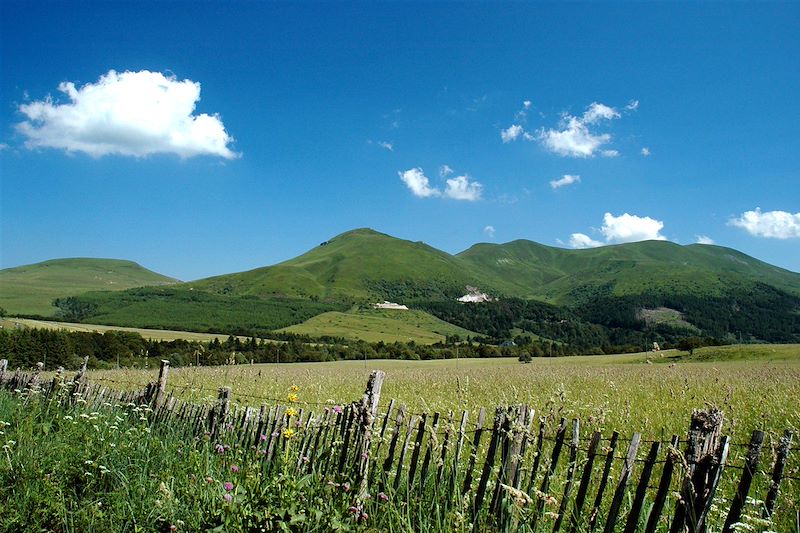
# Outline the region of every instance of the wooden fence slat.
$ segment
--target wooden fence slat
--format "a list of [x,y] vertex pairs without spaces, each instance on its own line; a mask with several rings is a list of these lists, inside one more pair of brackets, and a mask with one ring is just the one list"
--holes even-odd
[[[403,470],[403,464],[406,453],[412,434],[412,429],[415,424],[417,416],[413,414],[408,426],[405,439],[399,455],[397,468],[393,486],[395,492],[397,492],[399,488]],[[407,487],[410,488],[411,480],[407,480]]]
[[672,476],[676,462],[679,457],[677,449],[679,442],[679,437],[673,434],[667,453],[666,461],[663,468],[661,477],[653,505],[650,511],[645,529],[645,533],[654,533],[658,524],[670,489]]
[[559,531],[568,508],[569,498],[573,484],[575,471],[577,468],[577,455],[579,444],[579,431],[580,425],[578,419],[574,419],[572,437],[570,444],[570,452],[569,465],[566,482],[562,499],[560,505],[557,518],[553,528],[554,533]]
[[539,465],[540,464],[543,450],[543,445],[546,423],[546,417],[541,417],[539,431],[537,436],[535,456],[530,475],[527,490],[526,492],[532,496]]
[[499,440],[501,431],[506,415],[504,409],[497,407],[495,415],[492,432],[492,436],[486,458],[483,467],[481,476],[473,504],[472,513],[472,520],[475,527],[477,527],[477,517],[484,500],[489,478],[493,469]]
[[494,514],[497,522],[502,524],[504,520],[501,511],[501,503],[503,490],[502,486],[507,483],[507,477],[510,465],[510,458],[512,443],[511,437],[513,421],[519,417],[519,407],[507,409],[505,420],[502,426],[499,443],[499,447],[501,455],[497,478],[495,485],[490,505],[491,512]]
[[556,469],[563,445],[567,426],[567,419],[562,417],[557,431],[555,443],[552,451],[550,463],[546,471],[539,490],[540,494],[537,499],[537,505],[536,512],[532,518],[531,524],[531,529],[536,530],[536,526],[540,517],[543,516],[546,502],[545,499],[548,495],[550,480]]
[[620,509],[633,468],[641,438],[641,433],[635,433],[633,437],[627,454],[614,497],[611,504],[604,531],[604,533],[612,533],[616,524]]
[[772,475],[771,482],[765,502],[763,514],[763,518],[770,518],[772,514],[779,492],[781,482],[787,461],[793,438],[793,431],[786,429],[780,441],[777,456]]
[[408,483],[409,489],[413,489],[415,483],[415,479],[419,457],[421,452],[422,444],[425,432],[425,427],[427,418],[427,414],[423,413],[420,417],[417,430],[417,434],[410,462],[408,478]]
[[462,491],[462,495],[466,494],[470,489],[472,484],[474,470],[482,434],[483,432],[483,425],[485,422],[486,413],[484,408],[480,408],[475,433],[473,437],[472,448],[470,454],[469,463],[465,471],[465,477]]
[[[420,486],[424,490],[425,484],[426,486],[428,472],[433,452],[437,439],[436,434],[438,430],[440,416],[440,412],[435,412],[427,444],[425,456],[424,457],[420,475]],[[412,483],[410,479],[408,483]]]
[[610,472],[613,462],[615,452],[619,437],[619,433],[615,431],[612,435],[609,445],[604,466],[597,493],[593,506],[589,521],[589,531],[593,531],[596,526],[602,503],[602,499],[607,485]]
[[635,533],[637,530],[640,516],[653,468],[661,448],[661,443],[657,441],[652,443],[640,476],[632,506],[627,519],[625,529],[625,533]]
[[596,455],[597,448],[601,438],[601,431],[595,431],[591,438],[587,452],[587,460],[584,466],[583,472],[573,508],[573,512],[571,516],[570,525],[570,533],[576,533],[577,531],[580,517],[588,490],[588,487],[591,480],[592,469]]
[[728,514],[723,529],[724,533],[734,532],[733,524],[738,523],[752,482],[753,477],[757,470],[762,449],[765,435],[763,431],[755,430],[752,435],[745,460],[745,466]]
[[386,481],[388,481],[388,475],[391,470],[393,461],[400,432],[405,415],[406,408],[402,404],[398,410],[395,422],[395,428],[390,443],[389,451],[383,465],[384,477],[381,483],[381,487],[385,486]]
[[452,465],[450,479],[447,492],[448,496],[448,502],[456,493],[455,486],[456,486],[461,460],[462,451],[468,419],[468,410],[463,410],[459,428],[457,444],[456,445]]
[[441,480],[444,472],[446,461],[448,448],[453,428],[453,422],[454,414],[451,410],[449,414],[443,442],[441,448],[440,458],[439,459],[436,477],[436,483],[437,491],[441,484]]
[[523,435],[521,441],[519,452],[519,457],[516,463],[516,467],[514,473],[513,487],[519,489],[522,483],[523,473],[522,474],[523,459],[525,455],[533,426],[535,418],[535,409],[528,407],[527,410],[527,419],[525,423]]

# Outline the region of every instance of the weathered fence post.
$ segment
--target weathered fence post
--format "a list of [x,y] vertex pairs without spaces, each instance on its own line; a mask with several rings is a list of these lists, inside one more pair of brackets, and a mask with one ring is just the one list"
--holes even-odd
[[786,429],[780,441],[775,465],[773,471],[771,484],[765,501],[765,505],[763,515],[764,518],[770,518],[778,495],[780,486],[793,438],[793,431]]
[[161,361],[154,404],[154,409],[159,409],[163,404],[166,393],[166,389],[167,377],[169,369],[169,360],[161,360]]
[[684,479],[681,495],[681,499],[678,503],[670,533],[681,533],[687,525],[690,533],[694,533],[698,521],[701,517],[710,490],[709,481],[723,421],[723,413],[715,408],[710,411],[698,410],[693,411],[690,427],[688,443],[685,456],[688,467]]
[[223,426],[228,415],[230,407],[230,397],[231,391],[230,387],[221,387],[219,390],[218,400],[216,405],[210,412],[210,426],[209,430],[213,438],[215,439],[219,432],[219,428]]
[[7,370],[7,367],[8,363],[7,359],[0,359],[0,384],[2,384],[4,380],[5,374]]

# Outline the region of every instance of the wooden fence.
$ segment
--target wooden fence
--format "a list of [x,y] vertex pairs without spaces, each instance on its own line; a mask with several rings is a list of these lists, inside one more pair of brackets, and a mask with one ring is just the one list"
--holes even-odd
[[[426,497],[446,508],[464,509],[476,530],[493,529],[512,532],[523,524],[531,531],[705,532],[710,529],[732,532],[741,529],[744,513],[761,515],[763,529],[781,512],[781,523],[795,523],[798,477],[786,472],[794,435],[788,429],[774,446],[765,446],[765,432],[754,431],[749,443],[735,443],[721,434],[723,415],[717,410],[693,412],[687,436],[663,440],[645,440],[640,433],[603,435],[599,430],[583,436],[579,419],[550,422],[526,405],[496,407],[491,420],[484,408],[476,413],[413,413],[392,399],[382,414],[378,410],[384,373],[373,370],[362,398],[347,405],[321,405],[315,410],[287,402],[257,408],[232,405],[230,388],[220,388],[217,401],[210,406],[185,402],[167,392],[168,361],[162,361],[158,379],[141,390],[121,391],[87,381],[86,366],[70,381],[61,374],[42,384],[38,373],[7,372],[5,360],[0,360],[0,387],[14,391],[37,390],[45,396],[67,386],[71,401],[82,399],[91,410],[106,403],[149,405],[151,424],[166,424],[182,428],[192,435],[204,435],[220,444],[249,447],[269,462],[279,457],[291,438],[298,454],[293,468],[300,472],[314,472],[320,479],[351,483],[358,499],[381,494],[400,501]],[[740,465],[728,460],[737,446],[745,453]],[[782,485],[791,484],[789,497],[780,493]]]

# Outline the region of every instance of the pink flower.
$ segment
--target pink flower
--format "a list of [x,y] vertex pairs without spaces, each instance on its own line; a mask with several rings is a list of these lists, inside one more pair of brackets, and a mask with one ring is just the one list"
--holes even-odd
[[333,407],[333,411],[337,414],[341,414],[343,411],[343,407],[338,405],[337,405]]
[[230,491],[234,488],[234,486],[232,482],[225,482],[223,486],[225,490],[229,492]]
[[268,436],[265,434],[261,434],[260,436],[260,440],[261,442],[265,442],[267,440]]
[[231,494],[229,493],[225,493],[223,496],[224,500],[228,502],[231,502],[233,498]]
[[219,444],[218,443],[215,447],[215,451],[220,454],[224,454],[225,450],[225,448],[223,445]]
[[348,492],[350,489],[350,484],[347,482],[343,483],[342,483],[341,487],[343,491]]
[[238,473],[240,470],[238,466],[236,465],[231,465],[230,470],[234,473]]
[[383,492],[379,492],[377,496],[380,501],[385,502],[389,500],[389,497]]

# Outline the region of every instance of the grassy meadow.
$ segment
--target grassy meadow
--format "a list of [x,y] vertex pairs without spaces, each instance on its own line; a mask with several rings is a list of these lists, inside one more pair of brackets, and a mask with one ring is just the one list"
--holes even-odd
[[[747,345],[699,348],[691,357],[684,352],[671,351],[622,355],[537,358],[527,365],[509,358],[418,361],[381,360],[175,368],[170,370],[168,388],[181,398],[212,402],[221,386],[231,386],[234,401],[246,405],[283,401],[288,386],[301,386],[303,400],[313,409],[316,403],[345,403],[360,398],[371,369],[383,369],[387,374],[382,393],[382,409],[393,398],[415,412],[490,409],[503,404],[528,404],[551,418],[578,417],[590,429],[637,431],[650,438],[686,433],[692,409],[715,406],[726,412],[725,432],[738,442],[747,441],[753,429],[764,429],[776,436],[785,429],[800,430],[800,345]],[[90,379],[118,381],[114,386],[137,387],[155,380],[157,369],[91,371]]]

